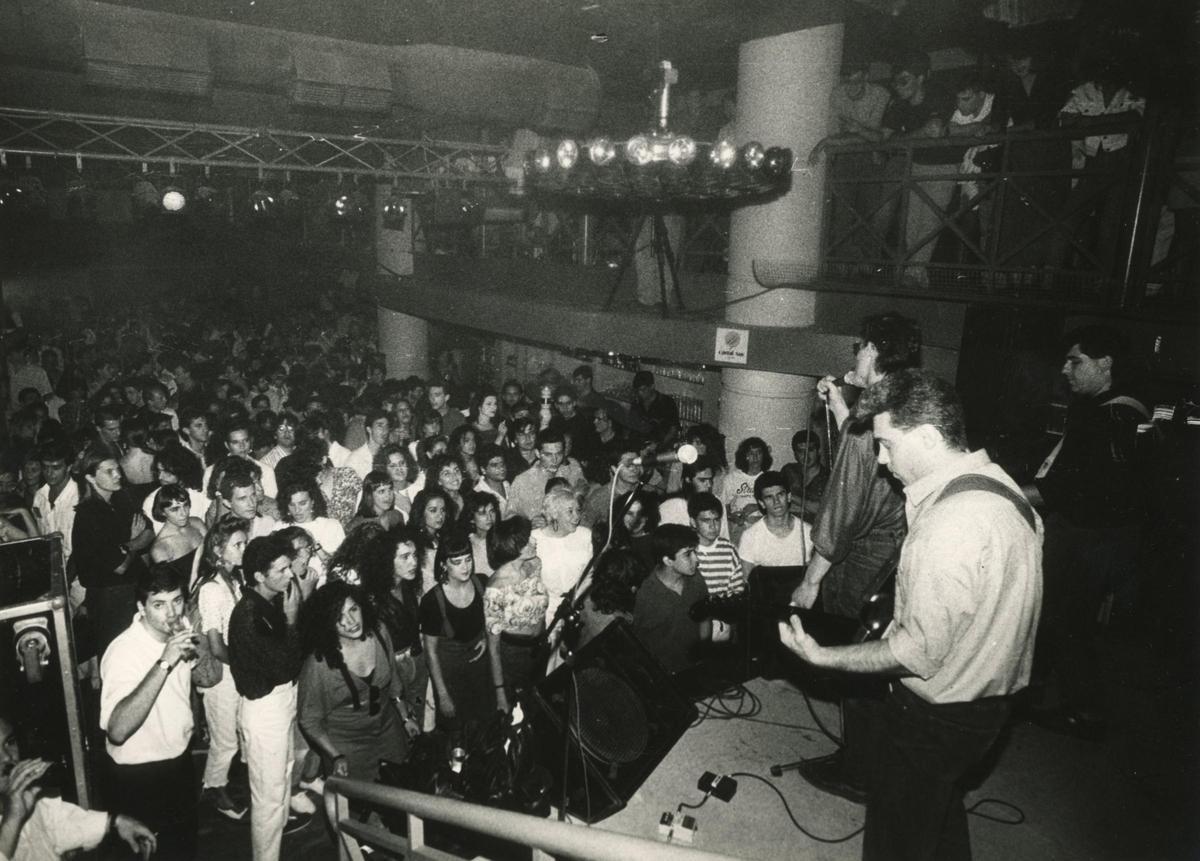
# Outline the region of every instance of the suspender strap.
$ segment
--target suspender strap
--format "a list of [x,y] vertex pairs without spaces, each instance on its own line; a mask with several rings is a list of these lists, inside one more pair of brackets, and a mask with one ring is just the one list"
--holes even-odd
[[998,480],[985,475],[974,473],[967,473],[948,482],[939,495],[935,503],[940,503],[948,497],[967,491],[985,491],[1003,497],[1013,504],[1031,528],[1036,532],[1036,522],[1033,509],[1025,498]]

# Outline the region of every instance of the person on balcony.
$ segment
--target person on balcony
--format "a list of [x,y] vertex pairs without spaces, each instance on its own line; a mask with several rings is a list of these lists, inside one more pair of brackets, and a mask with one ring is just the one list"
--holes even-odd
[[[881,121],[892,96],[886,88],[868,80],[870,65],[868,60],[843,62],[842,79],[831,94],[831,134],[819,141],[808,156],[809,165],[816,165],[829,145],[878,143],[886,137]],[[874,209],[880,202],[880,184],[856,181],[837,185],[835,196],[841,200],[834,205],[835,223],[831,249],[837,256],[868,260],[884,256],[884,249],[876,242],[872,242],[866,229],[859,227],[863,220],[869,220]],[[882,160],[877,152],[836,153],[829,164],[834,182],[849,179],[862,180],[870,177],[881,178]],[[840,237],[850,234],[846,244],[839,244]]]
[[[1074,143],[1073,168],[1087,170],[1087,174],[1079,177],[1062,209],[1062,223],[1055,236],[1050,263],[1068,268],[1081,254],[1069,244],[1073,238],[1092,235],[1085,243],[1094,261],[1081,260],[1086,269],[1092,261],[1103,278],[1111,276],[1119,242],[1125,195],[1120,192],[1130,169],[1130,134],[1120,133],[1092,134]],[[1105,54],[1093,59],[1087,67],[1089,73],[1084,83],[1074,89],[1059,114],[1059,124],[1065,128],[1087,129],[1092,127],[1139,123],[1146,109],[1146,100],[1134,92],[1131,72],[1112,56]]]
[[[1065,173],[1070,158],[1068,142],[1054,136],[1011,141],[1007,152],[1008,190],[1004,197],[998,249],[1002,266],[1014,268],[1044,265],[1049,257],[1050,237],[1038,234],[1044,231],[1046,218],[1038,213],[1059,212],[1070,189]],[[997,95],[1010,119],[1009,132],[1016,134],[1053,129],[1057,124],[1057,117],[1070,92],[1070,87],[1062,74],[1058,73],[1044,50],[1022,41],[1014,43],[1007,57],[1007,71],[1001,75],[997,87]],[[1018,179],[1014,173],[1027,174]]]
[[[908,189],[907,223],[901,226],[900,234],[904,237],[907,262],[904,278],[923,286],[930,285],[926,265],[931,259],[942,220],[956,186],[955,179],[926,179],[932,176],[957,173],[961,149],[937,147],[917,147],[909,153],[902,151],[889,160],[884,175],[899,182],[909,171],[917,188]],[[892,86],[895,97],[889,105],[882,120],[885,140],[920,142],[944,137],[948,120],[955,108],[953,94],[930,77],[929,57],[920,51],[907,54],[894,68]],[[874,224],[875,230],[884,237],[888,234],[900,197],[896,198],[878,212]]]

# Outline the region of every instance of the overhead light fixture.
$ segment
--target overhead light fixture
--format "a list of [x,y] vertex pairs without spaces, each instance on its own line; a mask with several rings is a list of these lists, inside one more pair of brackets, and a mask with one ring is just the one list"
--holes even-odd
[[270,191],[265,188],[260,188],[252,193],[250,199],[250,208],[253,215],[260,217],[266,217],[274,214],[276,207],[276,201],[274,196]]
[[408,213],[408,206],[407,201],[400,197],[397,191],[394,187],[388,197],[384,200],[381,213],[382,225],[386,230],[404,230]]
[[530,153],[526,163],[526,184],[536,193],[609,201],[644,201],[658,204],[726,200],[779,193],[785,189],[791,173],[792,155],[789,149],[750,142],[739,148],[727,139],[701,144],[688,135],[674,131],[669,127],[669,99],[671,86],[678,82],[678,73],[667,60],[660,63],[662,77],[655,128],[618,142],[601,135],[581,145],[572,139],[563,139],[552,148],[540,148]]
[[164,212],[175,214],[184,211],[187,206],[188,201],[187,196],[183,189],[175,185],[168,185],[163,190],[160,199],[160,205]]

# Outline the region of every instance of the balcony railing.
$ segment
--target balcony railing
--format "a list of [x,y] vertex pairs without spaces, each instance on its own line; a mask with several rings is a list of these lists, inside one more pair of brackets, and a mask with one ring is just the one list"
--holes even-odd
[[[1129,310],[1151,304],[1174,307],[1193,299],[1200,285],[1196,234],[1200,229],[1200,158],[1196,129],[1149,118],[1140,124],[930,140],[832,146],[827,151],[824,223],[819,262],[801,265],[785,259],[755,261],[755,273],[764,284],[801,283],[812,289],[929,296],[961,301],[1006,301]],[[522,218],[473,226],[465,243],[461,227],[446,252],[618,268],[623,258],[649,244],[649,231],[634,238],[638,217],[619,212],[546,211],[529,199]],[[683,281],[690,273],[727,271],[729,212],[685,213],[681,240],[674,249]],[[1126,147],[1084,167],[1071,158],[1085,135],[1127,134]],[[427,250],[439,251],[436,227]],[[969,168],[963,160],[968,148],[974,157]]]

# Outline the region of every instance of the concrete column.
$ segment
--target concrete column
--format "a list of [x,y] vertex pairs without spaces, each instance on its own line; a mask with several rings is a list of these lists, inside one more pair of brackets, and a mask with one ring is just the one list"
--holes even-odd
[[[379,305],[377,311],[380,350],[385,355],[386,376],[399,379],[414,374],[427,378],[429,373],[428,323],[423,320]],[[411,199],[405,199],[409,214],[401,230],[384,228],[382,217],[383,202],[394,193],[391,184],[378,184],[375,189],[373,210],[376,254],[380,272],[392,275],[409,276],[413,271],[413,208]]]
[[[744,43],[740,46],[735,137],[739,144],[754,140],[766,146],[787,146],[793,150],[794,162],[790,192],[766,204],[741,207],[731,217],[729,273],[725,298],[739,301],[728,309],[727,320],[748,325],[803,327],[814,323],[816,293],[802,290],[764,290],[754,278],[754,261],[797,261],[815,275],[818,259],[823,203],[824,163],[809,168],[806,157],[816,143],[829,133],[829,102],[840,69],[843,31],[842,24],[830,24]],[[815,378],[726,368],[722,370],[720,429],[727,436],[730,456],[738,442],[748,436],[762,436],[771,447],[776,466],[791,461],[790,438],[794,431],[803,428],[815,397]]]

